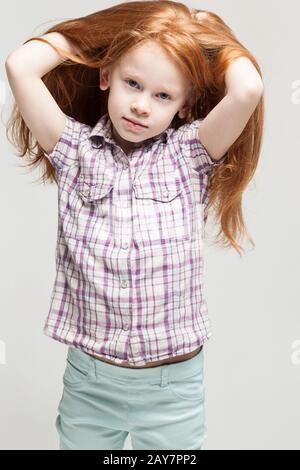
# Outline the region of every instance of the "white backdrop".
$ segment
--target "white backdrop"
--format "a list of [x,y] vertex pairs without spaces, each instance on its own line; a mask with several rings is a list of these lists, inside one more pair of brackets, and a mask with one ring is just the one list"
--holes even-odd
[[[212,1],[184,1],[190,7],[215,11],[231,27],[240,41],[253,53],[261,67],[264,79],[266,114],[263,146],[257,172],[244,197],[244,214],[247,227],[256,244],[254,251],[249,244],[242,260],[234,250],[223,250],[207,245],[205,250],[206,296],[214,335],[205,345],[206,410],[208,429],[206,449],[300,449],[299,423],[300,419],[300,356],[299,245],[300,221],[299,204],[300,140],[300,72],[298,46],[300,42],[300,5],[296,0],[264,2],[256,0],[240,2],[234,0]],[[32,35],[43,34],[47,28],[66,19],[83,16],[118,3],[110,1],[55,1],[44,3],[32,0],[21,2],[12,0],[4,5],[5,15],[1,15],[0,50],[2,66],[0,74],[1,134],[0,153],[1,194],[0,267],[0,449],[58,449],[58,438],[55,427],[56,411],[63,390],[62,377],[65,366],[66,346],[45,336],[42,329],[48,311],[55,274],[55,248],[57,224],[57,185],[39,185],[35,182],[41,175],[39,170],[30,173],[24,170],[5,134],[5,127],[13,99],[6,76],[4,63],[7,55]],[[132,449],[129,437],[124,449]]]

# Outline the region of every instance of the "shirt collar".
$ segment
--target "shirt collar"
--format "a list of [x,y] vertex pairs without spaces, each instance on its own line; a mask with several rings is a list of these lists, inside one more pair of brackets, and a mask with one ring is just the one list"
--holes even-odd
[[[108,113],[106,113],[98,120],[96,124],[90,132],[89,137],[91,139],[93,147],[99,148],[102,147],[102,141],[104,140],[111,144],[116,145],[116,142],[112,134],[112,122],[110,118]],[[166,143],[170,130],[170,126],[164,131],[158,135],[135,144],[134,145],[135,148],[143,147],[147,147],[151,145],[157,141],[161,141]]]

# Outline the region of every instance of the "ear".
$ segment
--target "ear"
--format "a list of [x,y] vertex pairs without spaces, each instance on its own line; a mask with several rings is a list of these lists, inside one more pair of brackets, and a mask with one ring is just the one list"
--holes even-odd
[[179,118],[184,119],[188,114],[190,110],[190,107],[188,103],[186,104],[179,109],[178,114]]
[[190,95],[186,102],[182,105],[178,112],[179,118],[184,119],[182,118],[186,118],[196,101],[194,96],[192,95]]
[[99,85],[100,89],[104,91],[105,90],[109,88],[110,82],[110,73],[111,71],[109,66],[105,66],[99,69]]
[[178,111],[178,117],[179,115],[180,119],[183,119],[188,115],[192,108],[194,103],[194,99],[193,101],[192,97],[189,97],[187,101],[181,106]]

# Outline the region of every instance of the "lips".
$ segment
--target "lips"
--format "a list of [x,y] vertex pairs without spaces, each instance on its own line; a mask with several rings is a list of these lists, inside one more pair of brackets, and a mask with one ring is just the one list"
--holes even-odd
[[124,119],[137,125],[139,125],[143,127],[148,127],[139,122],[135,121],[131,119],[125,118],[124,116]]

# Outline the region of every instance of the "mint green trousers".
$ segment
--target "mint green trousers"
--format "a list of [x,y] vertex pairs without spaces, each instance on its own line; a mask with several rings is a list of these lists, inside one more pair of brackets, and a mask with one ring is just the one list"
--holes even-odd
[[103,362],[77,348],[69,347],[63,379],[63,394],[58,406],[58,414],[55,424],[59,437],[59,449],[64,450],[96,450],[104,449],[109,450],[122,449],[126,438],[130,434],[133,449],[163,450],[201,450],[206,434],[205,409],[205,393],[203,375],[204,349],[192,358],[185,361],[148,368],[136,369],[122,367]]

